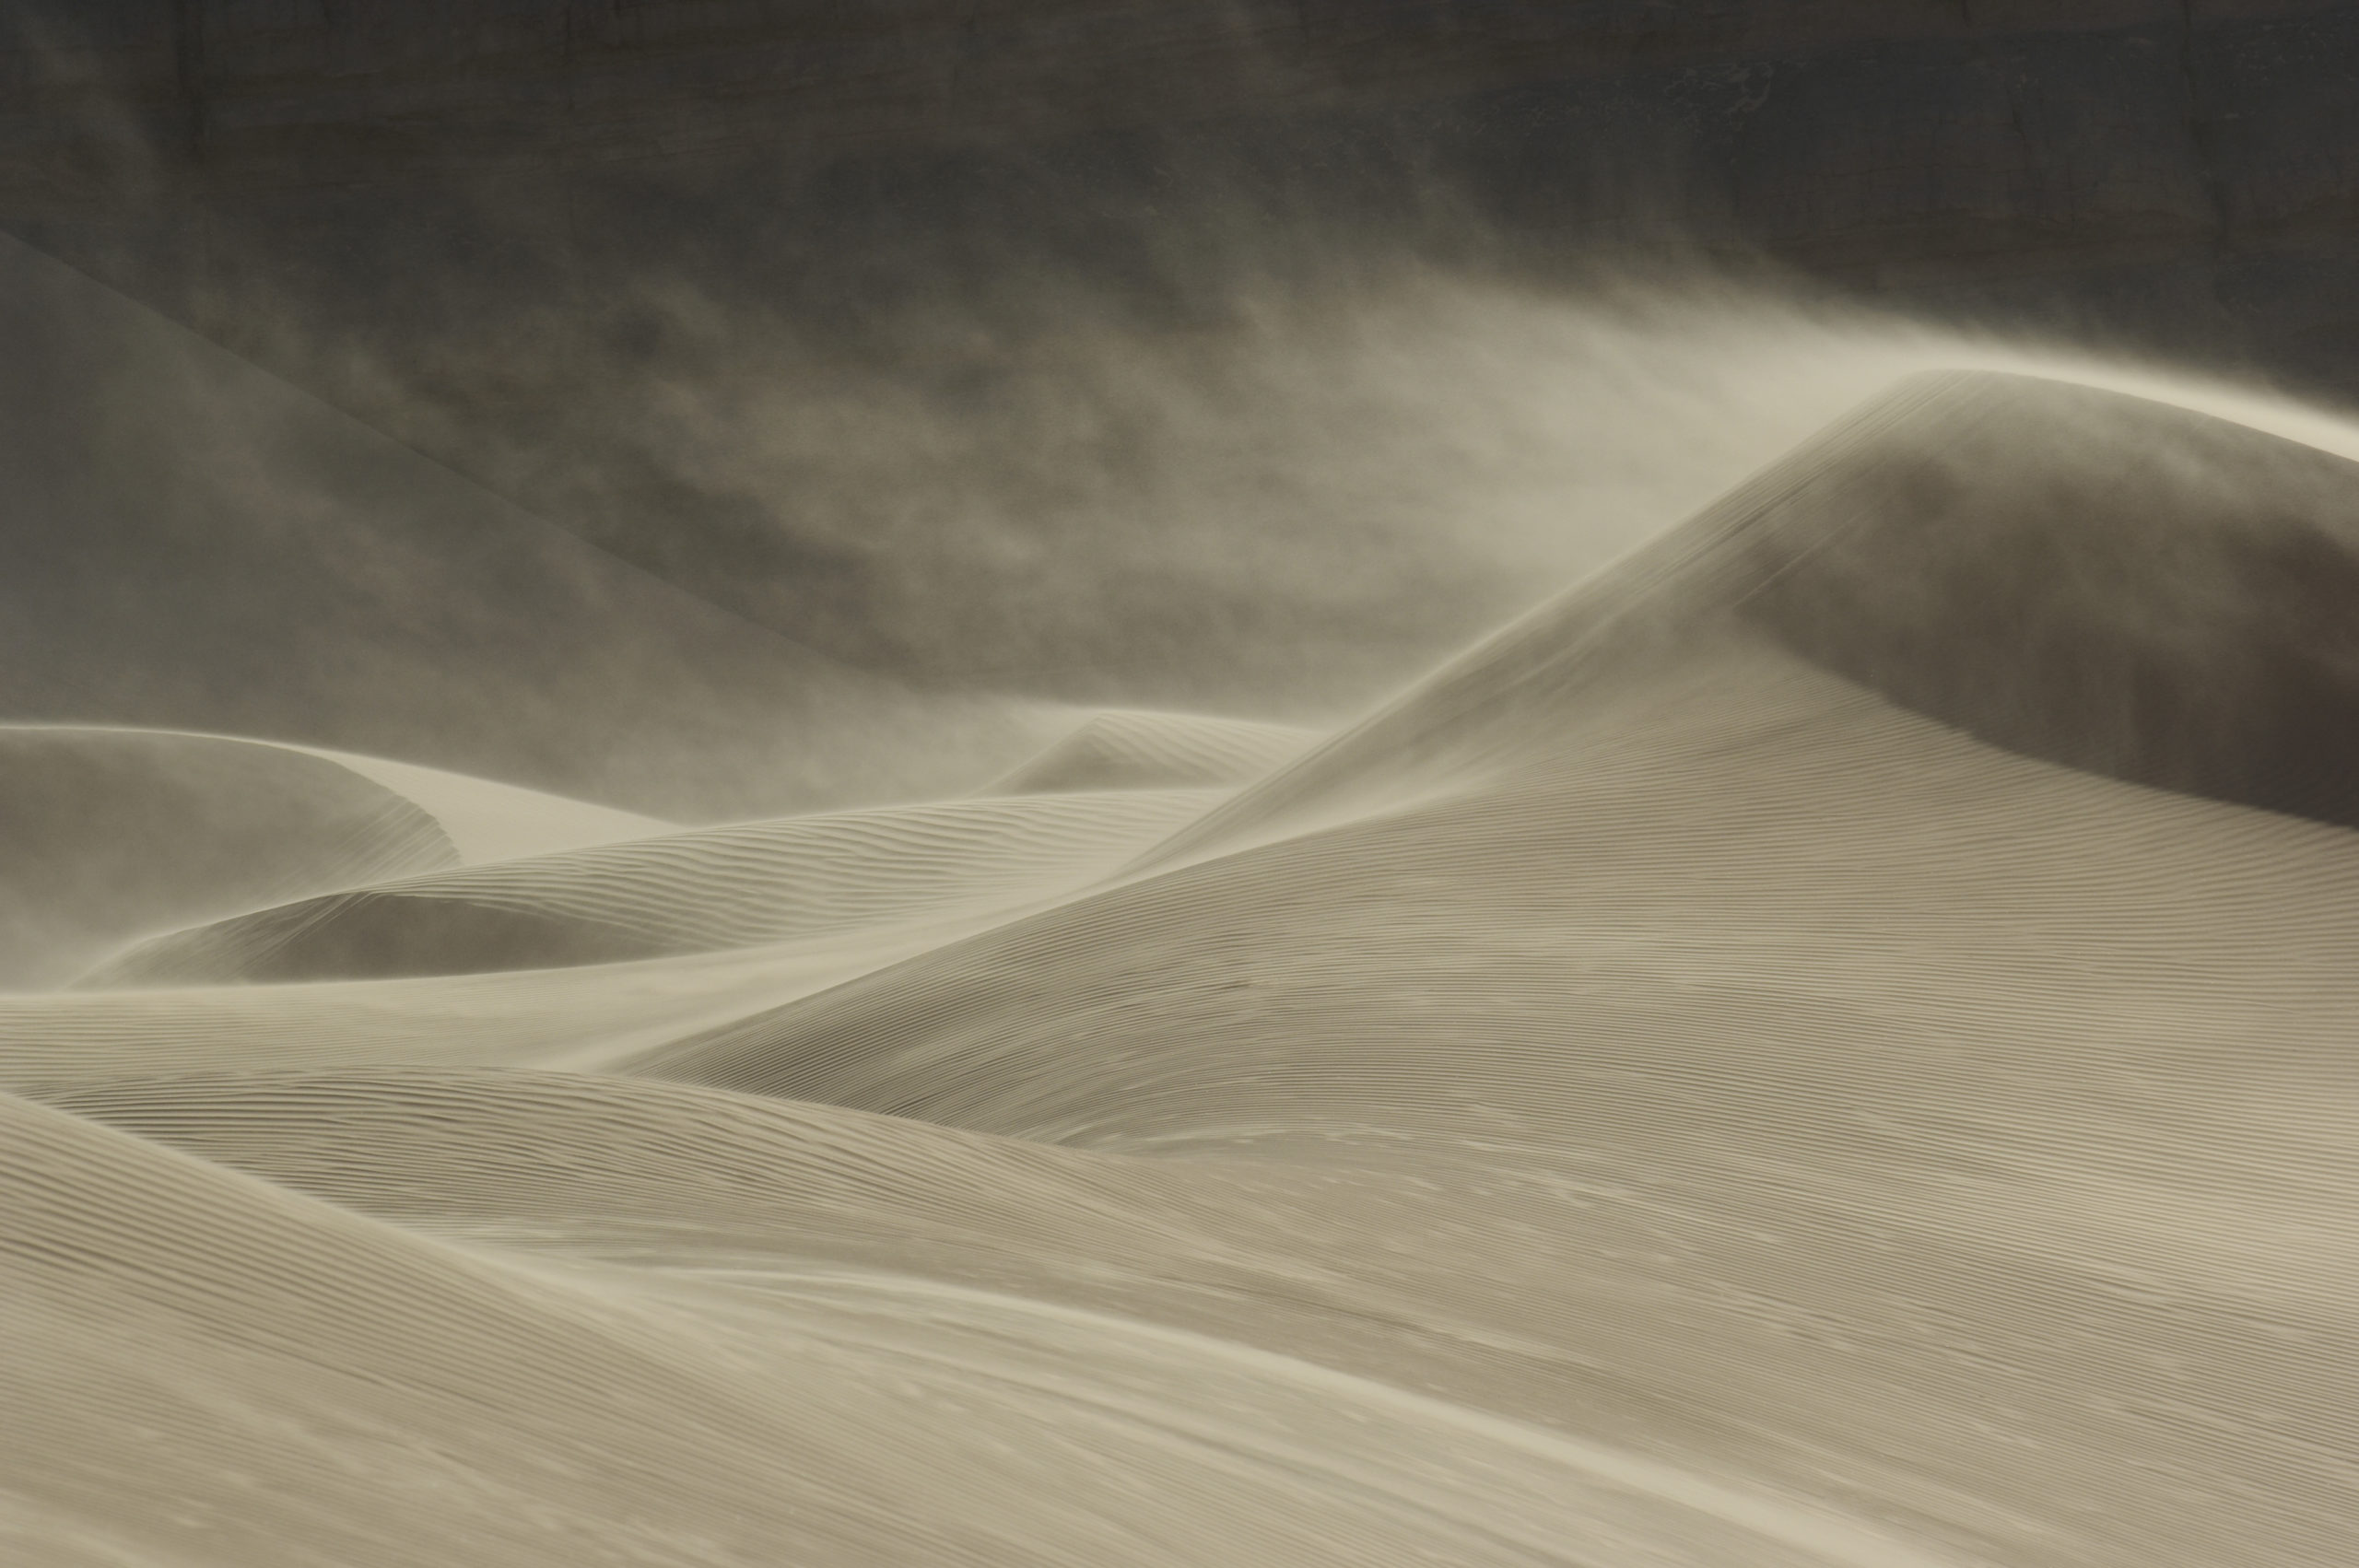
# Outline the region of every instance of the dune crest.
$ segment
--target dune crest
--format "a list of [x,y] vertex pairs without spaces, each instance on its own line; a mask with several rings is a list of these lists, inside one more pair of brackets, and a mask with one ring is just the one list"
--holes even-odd
[[676,824],[591,802],[484,778],[387,759],[314,748],[297,748],[327,758],[404,796],[428,813],[444,832],[461,865],[473,865],[662,835],[677,829]]
[[[1027,790],[662,833],[462,867],[458,855],[157,937],[114,961],[112,980],[173,984],[1,999],[0,1292],[21,1307],[0,1361],[0,1522],[39,1562],[589,1563],[1604,1564],[1672,1568],[2255,1568],[2359,1555],[2359,857],[2341,719],[2355,700],[2359,467],[2189,411],[2031,378],[1947,374],[1907,382],[1697,516],[1322,742],[1167,715],[1095,720],[1012,776]],[[551,834],[628,826],[552,807]]]
[[2344,607],[2359,600],[2359,462],[2216,416],[2111,391],[2026,375],[1954,371],[1922,373],[1874,400],[1705,510],[1485,641],[1372,716],[1278,771],[1157,851],[1166,858],[1468,770],[1511,768],[1555,755],[1555,732],[1527,717],[1719,634],[1751,634],[2004,748],[2132,782],[2359,826],[2359,647]]
[[56,985],[135,937],[379,878],[453,865],[458,856],[440,822],[414,802],[335,763],[280,747],[222,737],[104,728],[0,725],[0,986]]
[[815,815],[684,832],[438,872],[295,903],[151,940],[103,965],[83,981],[91,986],[375,977],[598,964],[745,946],[824,933],[839,936],[921,917],[938,919],[1016,904],[1078,883],[1208,808],[1212,792],[1168,790],[965,802]]
[[1316,731],[1296,727],[1200,715],[1141,710],[1109,710],[1094,716],[1047,750],[985,788],[982,793],[1007,795],[1093,790],[1236,786],[1252,782],[1305,750],[1318,738]]

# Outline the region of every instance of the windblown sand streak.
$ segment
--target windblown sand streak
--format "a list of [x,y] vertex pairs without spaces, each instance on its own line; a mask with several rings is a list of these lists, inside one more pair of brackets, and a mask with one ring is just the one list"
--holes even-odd
[[267,910],[147,942],[91,976],[91,984],[327,978],[404,973],[440,974],[631,959],[862,930],[922,914],[938,917],[1014,903],[1085,879],[1212,803],[1203,792],[1136,790],[1019,800],[946,802],[736,825],[413,877]]
[[[1913,382],[1696,520],[1320,744],[1215,721],[1097,720],[1013,778],[1038,791],[661,835],[388,880],[159,939],[123,961],[225,976],[433,959],[410,978],[53,992],[0,1005],[0,1258],[22,1323],[0,1365],[0,1534],[35,1562],[1320,1563],[2330,1565],[2359,1553],[2359,848],[2337,725],[2359,708],[2359,668],[2318,610],[2359,553],[2359,468],[2182,411],[2012,377]],[[468,909],[599,930],[633,960],[493,974]],[[1148,788],[1191,767],[1238,790]],[[2170,455],[2125,475],[2141,430]]]

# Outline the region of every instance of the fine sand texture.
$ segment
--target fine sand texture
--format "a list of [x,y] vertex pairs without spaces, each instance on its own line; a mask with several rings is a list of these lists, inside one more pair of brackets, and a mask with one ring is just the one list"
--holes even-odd
[[413,800],[336,763],[292,749],[214,736],[76,727],[0,726],[0,988],[59,983],[133,937],[393,875],[454,866],[460,858],[441,823]]
[[984,793],[1013,794],[1114,789],[1215,787],[1255,782],[1307,749],[1318,734],[1297,727],[1160,711],[1114,710],[1096,714],[1059,742],[988,787]]
[[2332,1568],[2359,1554],[2359,780],[2341,762],[2356,696],[2359,466],[2237,426],[2083,386],[1966,374],[1909,381],[1713,507],[1327,738],[1165,715],[1096,718],[980,796],[606,838],[628,825],[557,807],[534,852],[367,867],[289,851],[323,884],[131,922],[79,986],[0,999],[0,1559],[61,1565],[1481,1564],[1635,1568]]
[[419,875],[295,902],[156,938],[119,956],[89,977],[92,984],[313,979],[464,973],[604,963],[867,931],[923,917],[941,918],[1020,904],[1051,888],[1086,882],[1203,813],[1215,798],[1202,790],[1135,790],[1023,797],[840,813],[690,831]]
[[663,819],[698,823],[962,791],[1017,763],[1047,737],[1023,705],[931,696],[845,667],[680,590],[523,509],[16,240],[0,236],[0,718],[172,729],[249,736],[393,759],[562,793]]

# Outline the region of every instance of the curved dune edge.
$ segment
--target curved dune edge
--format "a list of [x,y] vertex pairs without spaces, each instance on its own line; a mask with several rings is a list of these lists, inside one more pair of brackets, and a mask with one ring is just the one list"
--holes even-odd
[[451,840],[461,865],[481,864],[676,832],[679,825],[587,802],[464,774],[357,754],[289,745],[336,763],[409,799],[434,818]]
[[448,840],[458,865],[470,865],[679,831],[679,825],[569,797],[439,768],[275,739],[152,727],[42,724],[0,724],[0,732],[145,736],[264,748],[328,762],[405,800],[430,816]]
[[1319,738],[1319,731],[1297,727],[1195,714],[1144,710],[1109,710],[1097,713],[1049,748],[978,792],[989,796],[1097,790],[1236,786],[1253,782],[1299,755]]
[[[2330,1450],[2352,1432],[2303,1349],[2352,1334],[2336,1293],[2359,1282],[2359,1166],[2343,1137],[2359,1115],[2335,1053],[2359,1001],[2359,841],[2344,830],[2123,784],[2000,753],[1753,640],[1735,638],[1636,666],[1563,709],[1519,709],[1530,745],[1513,767],[1472,731],[1467,782],[1339,825],[1130,881],[644,1058],[638,1071],[1113,1153],[1384,1169],[1502,1194],[1517,1168],[1624,1194],[1660,1185],[1663,1231],[1614,1246],[1625,1288],[1670,1316],[1654,1346],[1602,1352],[1620,1375],[1694,1358],[1715,1388],[1642,1377],[1655,1409],[1710,1408],[1868,1492],[1893,1497],[1888,1468],[1928,1471],[2016,1516],[1998,1527],[1978,1506],[1914,1502],[2001,1561],[2272,1562],[2334,1550]],[[2118,1346],[2179,1345],[2168,1376],[2046,1337],[2060,1314]],[[1751,1282],[1708,1306],[1637,1261],[1679,1235],[1692,1274]],[[2261,1504],[2193,1520],[2173,1498],[2194,1477]],[[1455,1211],[1403,1246],[1440,1253],[1438,1235],[1485,1223]],[[1585,1317],[1566,1342],[1592,1354],[1619,1333]],[[1988,1348],[1968,1377],[1942,1345],[1950,1333]],[[2117,1500],[2102,1527],[2075,1522],[2087,1497]],[[1470,1273],[1508,1267],[1489,1252],[1456,1262]],[[1936,1435],[1997,1427],[1990,1445]]]
[[255,1069],[315,1070],[401,1064],[598,1070],[701,1028],[719,1026],[966,936],[992,923],[985,915],[821,940],[583,967],[353,980],[98,990],[74,989],[0,996],[0,1089],[40,1094],[63,1085],[154,1075],[162,1061],[186,1071]]
[[[124,1498],[105,1527],[120,1548],[264,1562],[350,1553],[375,1536],[515,1562],[627,1562],[687,1550],[847,1562],[915,1551],[1045,1562],[1259,1560],[1346,1563],[1411,1549],[1474,1563],[1555,1560],[1573,1539],[1661,1562],[1938,1562],[1827,1512],[1203,1335],[882,1273],[767,1290],[511,1265],[480,1245],[462,1251],[58,1113],[0,1099],[11,1203],[0,1229],[14,1246],[21,1340],[42,1352],[39,1381],[0,1374],[18,1397],[6,1446],[13,1489],[46,1509],[68,1511],[121,1462],[111,1411],[139,1409],[145,1462],[203,1493],[238,1472],[302,1476],[307,1490],[258,1492],[229,1537],[153,1492]],[[323,1454],[305,1431],[325,1421],[342,1430],[334,1453]],[[42,1175],[66,1165],[83,1177],[76,1191],[46,1188]],[[47,1398],[61,1371],[81,1385],[82,1402]],[[65,1238],[105,1272],[53,1259]],[[1043,1511],[1035,1501],[1051,1479],[1073,1506]],[[939,1479],[922,1493],[905,1484],[913,1461]],[[922,1420],[947,1401],[960,1421]]]
[[89,986],[321,980],[605,964],[826,935],[836,938],[919,919],[940,919],[1016,907],[1086,882],[1210,807],[1220,796],[1207,791],[1143,790],[942,802],[738,824],[438,872],[283,906],[154,939],[119,955],[83,979]]
[[1566,700],[1671,650],[1737,630],[1766,640],[1929,717],[2010,750],[2130,782],[2359,827],[2359,460],[2223,416],[2100,388],[2018,374],[1949,371],[1919,374],[1863,406],[1691,519],[1515,623],[1156,849],[1154,865],[1346,817],[1367,802],[1414,791],[1428,772],[1513,767],[1548,737],[1513,727],[1512,713]]
[[[2237,563],[2237,599],[2181,624],[2147,616],[2179,579],[2060,570],[2019,652],[1954,609],[1960,586],[2018,547],[2007,477],[1911,469],[1929,428],[1985,444],[2078,397],[1974,377],[1915,382],[1706,514],[1256,784],[1158,808],[1152,791],[967,800],[956,820],[1113,811],[1073,876],[1000,905],[945,894],[938,839],[855,836],[797,934],[764,946],[547,970],[0,999],[0,1294],[25,1306],[1,1385],[0,1521],[43,1561],[589,1562],[2007,1564],[2012,1568],[2246,1568],[2353,1558],[2359,1430],[2359,835],[2214,758],[2265,755],[2343,699],[2332,662],[2223,661],[2236,691],[2294,669],[2301,705],[2242,708],[2172,683],[2176,624],[2217,649],[2300,606],[2248,545],[2341,538],[2332,506],[2277,508],[2225,544],[2213,477],[2283,455],[2205,427],[2160,469],[2195,558]],[[714,937],[783,880],[624,843],[436,875],[546,911]],[[2058,721],[2134,686],[2154,699],[2094,753]],[[1819,617],[1867,584],[1925,602],[1828,636]],[[2129,520],[2102,513],[2054,559],[2107,568]],[[2028,482],[2077,498],[2088,468],[2032,442]],[[1989,683],[1912,685],[1942,638]],[[2116,433],[2183,425],[2107,402]],[[2084,665],[2093,632],[2119,626],[2121,660]],[[1923,516],[1981,524],[1928,543],[1907,526]]]
[[678,831],[675,825],[485,779],[281,742],[177,730],[41,723],[0,725],[0,777],[12,855],[0,864],[0,899],[23,903],[0,937],[0,982],[58,984],[131,939],[405,873]]
[[163,731],[53,725],[0,725],[0,985],[26,987],[61,983],[107,952],[152,932],[393,875],[451,866],[457,857],[440,823],[408,799],[332,762],[260,742]]

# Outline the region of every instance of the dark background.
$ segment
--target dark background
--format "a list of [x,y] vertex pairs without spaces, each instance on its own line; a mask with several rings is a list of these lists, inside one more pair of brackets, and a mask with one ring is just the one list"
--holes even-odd
[[[595,544],[828,657],[926,685],[1245,706],[1333,620],[1424,651],[1479,626],[1514,595],[1420,544],[1364,580],[1264,596],[1145,545],[1079,566],[1058,536],[955,552],[924,577],[925,538],[959,529],[956,506],[892,502],[827,469],[829,438],[813,437],[757,484],[656,426],[654,395],[745,409],[747,386],[792,384],[801,424],[849,408],[847,431],[925,432],[936,463],[1008,511],[1108,518],[1180,463],[1157,401],[1109,391],[1109,365],[1172,361],[1266,329],[1270,299],[1295,322],[1421,268],[1576,299],[1603,276],[1705,279],[2155,355],[2337,400],[2359,397],[2359,6],[2294,0],[8,0],[0,76],[0,227]],[[1218,671],[1182,649],[1230,649]],[[964,600],[997,606],[981,630]]]

